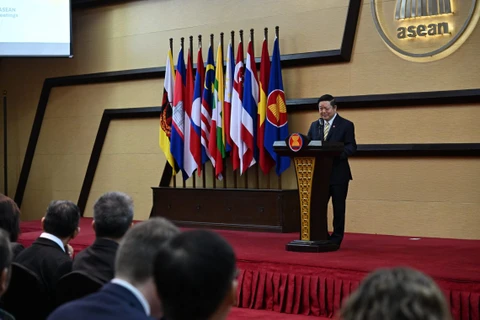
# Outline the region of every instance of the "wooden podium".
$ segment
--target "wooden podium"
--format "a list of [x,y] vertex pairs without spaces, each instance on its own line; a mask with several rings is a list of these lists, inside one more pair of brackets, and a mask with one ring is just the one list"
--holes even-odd
[[300,240],[294,240],[286,245],[286,251],[311,252],[325,252],[338,250],[338,246],[328,240],[327,212],[328,208],[330,179],[332,168],[333,158],[340,155],[343,150],[343,143],[314,140],[308,142],[308,138],[298,133],[293,133],[284,141],[276,141],[274,144],[274,150],[278,155],[291,157],[294,161],[297,179],[300,203]]

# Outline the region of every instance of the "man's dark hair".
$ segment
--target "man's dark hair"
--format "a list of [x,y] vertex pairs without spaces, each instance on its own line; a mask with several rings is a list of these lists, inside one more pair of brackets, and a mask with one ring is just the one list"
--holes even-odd
[[131,228],[127,232],[120,243],[116,256],[115,265],[115,276],[130,282],[134,286],[145,282],[153,277],[153,262],[160,246],[165,242],[180,232],[178,228],[171,222],[164,218],[156,217],[136,224]]
[[80,210],[77,205],[70,201],[64,200],[55,200],[50,203],[47,209],[44,221],[44,231],[48,233],[52,234],[60,238],[65,238],[73,235],[78,226],[80,217]]
[[108,192],[103,195],[95,202],[93,218],[95,222],[95,231],[96,237],[105,237],[117,239],[122,238],[132,224],[134,213],[133,200],[127,194],[120,192]]
[[13,254],[12,252],[8,234],[5,230],[1,229],[0,230],[0,274],[5,268],[9,268],[11,264],[13,258]]
[[183,320],[208,319],[217,309],[221,304],[231,288],[236,272],[234,251],[227,241],[217,234],[206,230],[195,230],[181,233],[166,243],[160,248],[154,263],[154,273],[157,289],[164,311],[165,317],[170,320]]
[[337,105],[333,96],[329,94],[324,94],[326,95],[322,95],[317,101],[317,107],[320,103],[321,102],[326,101],[330,102],[330,105],[334,108],[336,108]]
[[11,242],[16,242],[20,233],[20,228],[19,223],[20,217],[20,211],[16,203],[10,198],[0,193],[0,228],[8,232],[9,234],[9,238]]
[[340,319],[345,320],[395,319],[408,320],[449,320],[451,317],[446,301],[441,291],[432,279],[419,271],[408,268],[399,267],[391,269],[380,269],[372,273],[361,283],[359,287],[347,300],[340,314]]

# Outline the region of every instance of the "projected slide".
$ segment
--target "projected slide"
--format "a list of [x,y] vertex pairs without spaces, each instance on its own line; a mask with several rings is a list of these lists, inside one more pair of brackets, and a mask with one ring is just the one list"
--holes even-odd
[[0,56],[70,56],[71,31],[70,0],[0,0]]

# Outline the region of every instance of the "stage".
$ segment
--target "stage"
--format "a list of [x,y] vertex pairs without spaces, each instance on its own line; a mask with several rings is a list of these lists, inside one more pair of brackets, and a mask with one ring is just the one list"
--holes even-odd
[[[355,289],[363,277],[371,271],[379,267],[408,266],[418,269],[433,277],[442,289],[451,305],[453,315],[455,319],[479,319],[480,297],[480,241],[430,238],[415,238],[379,235],[355,234],[347,234],[340,250],[335,252],[323,253],[298,253],[285,251],[285,244],[299,236],[295,233],[282,234],[274,233],[215,230],[227,239],[234,247],[238,260],[238,266],[241,271],[239,278],[238,307],[243,308],[269,310],[275,312],[326,317],[333,317],[340,308],[341,301]],[[80,235],[71,242],[76,252],[82,250],[93,242],[94,236],[90,218],[82,218]],[[19,241],[27,247],[41,234],[39,221],[28,221],[21,224],[22,234]],[[241,310],[235,309],[233,314],[241,314]]]

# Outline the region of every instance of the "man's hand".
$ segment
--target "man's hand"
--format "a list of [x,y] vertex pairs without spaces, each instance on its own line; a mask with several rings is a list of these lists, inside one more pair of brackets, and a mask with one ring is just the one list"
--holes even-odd
[[67,252],[71,259],[72,258],[73,258],[74,251],[73,247],[69,244],[67,244]]

